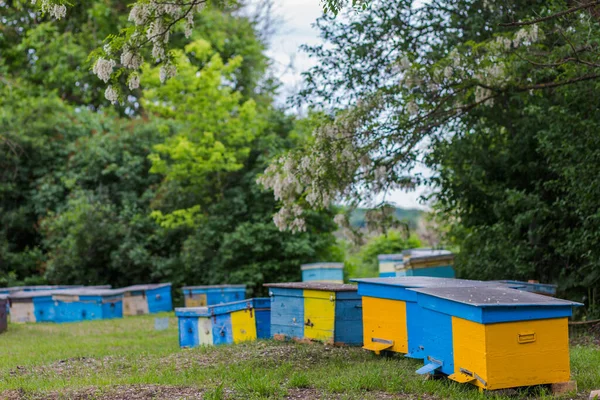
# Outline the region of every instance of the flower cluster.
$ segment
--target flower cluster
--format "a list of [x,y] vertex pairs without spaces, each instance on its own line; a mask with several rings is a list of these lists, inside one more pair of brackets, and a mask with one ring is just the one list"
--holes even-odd
[[[61,19],[66,17],[66,12],[67,10],[65,4],[54,4],[47,0],[40,0],[40,8],[43,13],[49,13],[53,18],[57,19]],[[32,0],[32,5],[37,5],[38,0]]]

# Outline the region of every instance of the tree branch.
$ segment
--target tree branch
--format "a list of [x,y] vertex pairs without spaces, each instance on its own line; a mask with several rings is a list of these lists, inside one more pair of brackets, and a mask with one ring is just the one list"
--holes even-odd
[[499,24],[499,26],[504,27],[515,27],[531,25],[541,22],[545,22],[546,21],[564,16],[583,9],[591,8],[595,6],[600,5],[600,0],[598,0],[593,2],[586,4],[574,7],[558,13],[545,17],[529,21],[505,23]]

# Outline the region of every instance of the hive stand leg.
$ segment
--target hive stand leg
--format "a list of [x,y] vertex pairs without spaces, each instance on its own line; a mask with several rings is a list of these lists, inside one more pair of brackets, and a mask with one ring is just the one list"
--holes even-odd
[[551,390],[553,394],[562,394],[572,392],[576,392],[577,390],[577,385],[576,381],[573,380],[565,382],[551,384]]

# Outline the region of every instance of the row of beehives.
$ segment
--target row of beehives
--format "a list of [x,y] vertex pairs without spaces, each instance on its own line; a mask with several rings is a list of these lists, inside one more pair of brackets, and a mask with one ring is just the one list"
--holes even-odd
[[494,389],[564,382],[570,379],[568,336],[568,320],[576,303],[514,289],[510,284],[429,277],[356,279],[357,285],[307,282],[268,284],[270,298],[251,299],[223,304],[175,309],[179,320],[179,340],[182,347],[230,343],[263,338],[321,341],[338,345],[360,345],[374,352],[395,352],[424,361],[420,374],[441,373],[458,382],[468,382],[485,389]]
[[[0,302],[5,303],[0,305],[0,318],[3,311],[5,322],[7,312],[10,313],[11,322],[21,323],[30,322],[54,322],[58,323],[117,318],[127,316],[172,311],[171,283],[163,284],[136,285],[118,289],[113,289],[109,286],[90,286],[86,287],[58,286],[10,288],[3,289],[0,295]],[[0,321],[0,332],[2,327],[6,328],[6,323]]]

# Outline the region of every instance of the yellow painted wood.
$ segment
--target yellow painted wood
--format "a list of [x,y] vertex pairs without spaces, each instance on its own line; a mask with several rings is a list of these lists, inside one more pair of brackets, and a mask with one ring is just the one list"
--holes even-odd
[[213,345],[214,343],[213,335],[212,330],[213,332],[212,317],[202,317],[198,319],[198,327],[199,343],[202,345]]
[[254,310],[239,310],[231,313],[231,319],[233,339],[234,343],[238,343],[244,341],[255,340],[257,339],[256,324]]
[[385,349],[395,352],[404,353],[408,353],[408,338],[406,312],[406,304],[404,301],[384,299],[363,296],[362,300],[363,314],[363,326],[364,348],[377,352],[378,345],[373,344],[380,340],[393,341],[393,345]]
[[513,387],[555,383],[568,381],[570,377],[568,338],[568,322],[566,318],[512,322],[483,325],[453,317],[453,335],[455,376],[461,373],[460,368],[466,369],[482,379],[471,382],[480,387],[491,390]]
[[202,307],[207,306],[207,295],[205,294],[194,294],[190,295],[186,295],[185,298],[185,307]]
[[123,315],[128,316],[140,315],[149,314],[148,303],[146,297],[141,295],[137,296],[125,295],[123,299]]
[[[498,389],[510,387],[553,383],[570,381],[568,326],[567,318],[552,319],[516,322],[486,325],[486,341],[489,379],[488,389]],[[533,334],[535,340],[530,340]]]
[[333,341],[334,337],[335,317],[335,293],[326,291],[304,290],[304,338],[327,341]]
[[[486,325],[481,324],[456,317],[452,317],[452,335],[454,354],[455,373],[449,376],[449,378],[461,383],[470,382],[480,387],[485,386],[478,380],[474,381],[475,375],[487,382],[488,380],[486,350]],[[461,373],[461,368],[471,373],[471,377],[465,373]]]

